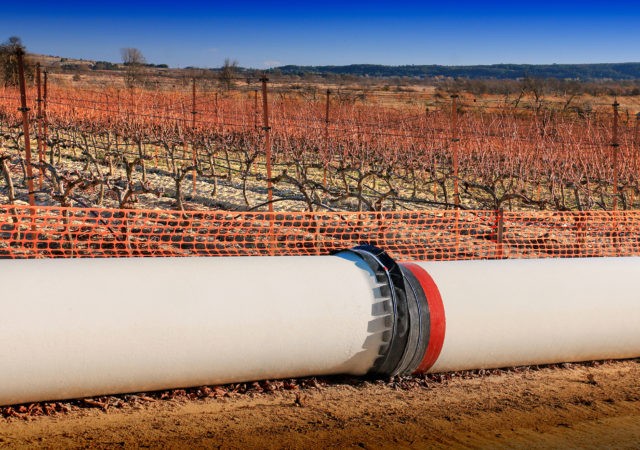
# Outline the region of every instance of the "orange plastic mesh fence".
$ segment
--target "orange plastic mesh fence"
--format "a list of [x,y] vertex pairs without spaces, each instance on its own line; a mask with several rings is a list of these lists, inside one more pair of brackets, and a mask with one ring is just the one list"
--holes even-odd
[[174,256],[322,255],[364,243],[376,245],[388,251],[392,257],[402,260],[445,260],[546,257],[614,256],[640,255],[640,211],[604,212],[517,212],[481,211],[341,212],[258,212],[131,210],[54,207],[35,207],[6,205],[0,207],[0,258],[101,257]]

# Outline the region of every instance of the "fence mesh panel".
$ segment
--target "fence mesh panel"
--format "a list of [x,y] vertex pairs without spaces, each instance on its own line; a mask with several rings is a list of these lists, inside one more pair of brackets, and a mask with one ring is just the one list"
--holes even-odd
[[32,258],[182,256],[322,255],[364,243],[372,244],[387,250],[392,257],[401,260],[446,260],[559,257],[591,257],[640,255],[640,211],[598,212],[508,212],[484,210],[468,211],[437,210],[402,212],[277,212],[182,211],[52,207],[5,206],[0,206],[0,258]]

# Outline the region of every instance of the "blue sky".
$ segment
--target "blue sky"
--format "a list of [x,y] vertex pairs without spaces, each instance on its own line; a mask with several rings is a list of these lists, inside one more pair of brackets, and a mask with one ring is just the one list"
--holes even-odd
[[600,1],[500,1],[346,2],[229,1],[222,3],[211,1],[129,1],[114,0],[102,2],[57,0],[20,2],[2,1],[0,8],[0,41],[17,34],[32,52],[87,59],[119,61],[121,47],[138,47],[150,63],[165,63],[175,67],[219,67],[226,58],[237,60],[241,66],[259,68],[288,64],[313,65],[364,63],[385,64],[435,64],[454,65],[508,63],[579,63],[640,61],[640,0],[608,2]]

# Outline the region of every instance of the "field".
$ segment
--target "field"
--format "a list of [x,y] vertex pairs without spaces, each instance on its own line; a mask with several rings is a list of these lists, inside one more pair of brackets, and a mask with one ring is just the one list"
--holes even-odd
[[[357,88],[307,85],[268,85],[265,98],[260,81],[248,79],[223,89],[207,80],[172,80],[157,81],[152,88],[91,87],[49,83],[45,98],[43,87],[28,92],[34,153],[38,162],[36,192],[39,204],[131,208],[320,211],[333,210],[368,211],[431,209],[586,210],[635,209],[639,201],[640,145],[638,135],[638,98],[625,96],[614,112],[612,97],[573,100],[549,99],[480,97],[465,93],[454,99],[441,92],[418,88],[393,93],[380,87]],[[8,172],[15,178],[14,189],[2,188],[0,203],[27,199],[23,189],[25,164],[19,153],[23,128],[18,111],[19,95],[15,89],[0,90],[0,146]]]

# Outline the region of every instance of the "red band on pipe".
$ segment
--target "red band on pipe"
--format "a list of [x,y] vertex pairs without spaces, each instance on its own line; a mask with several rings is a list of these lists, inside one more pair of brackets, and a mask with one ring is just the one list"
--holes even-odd
[[429,342],[423,358],[414,373],[423,373],[427,371],[434,365],[440,354],[444,342],[446,326],[446,320],[444,308],[441,295],[435,283],[430,275],[421,267],[413,263],[402,263],[403,266],[412,272],[419,282],[426,296],[430,316]]

